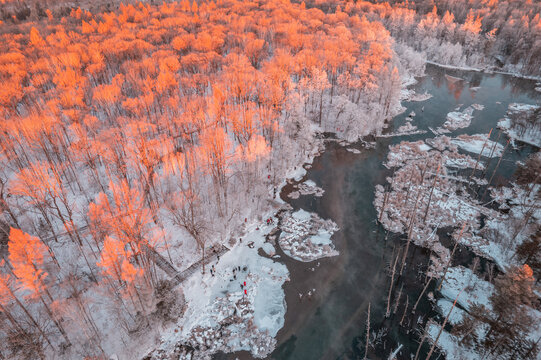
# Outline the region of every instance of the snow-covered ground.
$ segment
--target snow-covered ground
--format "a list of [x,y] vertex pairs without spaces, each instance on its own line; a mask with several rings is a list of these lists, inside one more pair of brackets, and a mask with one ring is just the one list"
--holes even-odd
[[[455,227],[465,221],[470,222],[488,210],[481,208],[478,204],[469,202],[463,189],[468,180],[451,175],[451,169],[457,167],[474,168],[477,161],[467,155],[457,153],[457,146],[451,143],[451,139],[442,136],[431,140],[428,144],[423,141],[411,142],[402,142],[397,145],[391,146],[385,166],[396,169],[392,179],[387,179],[391,186],[390,192],[386,192],[381,185],[376,186],[375,206],[378,211],[378,217],[385,228],[391,231],[405,234],[411,232],[411,240],[417,245],[431,249],[433,253],[431,267],[429,271],[433,277],[438,277],[449,258],[449,251],[440,244],[436,229],[446,227]],[[433,180],[437,175],[437,181]],[[413,213],[413,222],[411,218]]]
[[[470,269],[461,266],[449,268],[442,285],[441,293],[444,297],[437,300],[437,309],[443,317],[449,316],[448,325],[457,325],[466,317],[473,304],[482,305],[488,312],[492,311],[492,305],[490,298],[494,291],[494,285],[487,281],[481,279]],[[459,338],[444,329],[439,336],[437,346],[450,359],[478,359],[482,357],[477,350],[466,343],[461,343]],[[426,328],[430,342],[435,341],[441,329],[441,325],[433,321],[428,321]],[[485,323],[477,323],[473,331],[476,339],[481,340],[485,338],[489,330],[489,325]],[[534,324],[530,332],[525,336],[530,340],[535,343],[541,335],[541,323]],[[541,313],[537,310],[530,308],[524,308],[524,311],[529,311],[532,319],[541,319]],[[452,305],[456,298],[458,304],[453,307]]]
[[[463,347],[459,343],[459,339],[455,336],[444,330],[440,334],[437,345],[446,356],[447,359],[474,360],[479,360],[482,356],[476,352],[472,349]],[[426,330],[430,339],[435,340],[439,333],[441,328],[441,325],[433,321],[429,321],[426,326]],[[456,311],[456,309],[452,311]]]
[[[460,168],[484,168],[482,163],[474,165],[470,156],[461,157],[457,152],[458,147],[478,155],[483,147],[495,150],[492,156],[501,156],[503,145],[486,141],[487,135],[465,136],[454,138],[443,136],[416,142],[404,142],[391,147],[386,166],[397,169],[390,180],[392,191],[386,192],[382,186],[377,186],[375,203],[383,226],[395,232],[406,233],[410,225],[412,233],[411,238],[416,244],[432,249],[431,262],[428,273],[432,277],[444,277],[439,293],[444,297],[436,300],[436,306],[442,317],[449,315],[448,326],[460,323],[474,305],[483,305],[487,311],[492,311],[491,297],[494,293],[494,285],[480,278],[470,269],[460,266],[446,268],[451,264],[448,250],[440,244],[435,229],[443,227],[455,227],[451,235],[453,240],[469,248],[477,255],[493,260],[501,271],[505,271],[511,266],[522,266],[521,262],[514,256],[516,247],[533,234],[541,222],[541,210],[536,205],[536,197],[541,186],[537,184],[519,185],[512,183],[505,187],[489,188],[490,196],[499,209],[490,208],[469,196],[467,186],[473,180],[478,183],[473,172],[465,172],[471,176],[451,175],[454,164],[461,163]],[[483,355],[446,329],[440,332],[442,325],[430,319],[425,328],[430,342],[437,341],[438,348],[450,359],[479,359]],[[434,171],[428,185],[421,175],[425,166],[434,169],[431,158],[437,158],[443,165],[437,181],[433,182]],[[477,339],[483,339],[488,331],[488,324],[478,322],[473,330]],[[537,341],[541,328],[537,323],[528,335],[529,341]],[[534,309],[527,308],[533,319],[541,319],[541,314]],[[428,209],[426,199],[432,198],[434,211]],[[430,184],[436,184],[431,195],[427,195]],[[483,150],[482,154],[486,157],[491,154]],[[455,298],[458,304],[451,311]],[[427,214],[420,217],[411,214]],[[459,224],[463,224],[464,230],[460,229]],[[485,221],[479,221],[482,214]],[[411,186],[403,187],[411,181]],[[419,198],[414,194],[421,193]]]
[[518,69],[513,69],[512,65],[508,64],[504,65],[504,69],[508,69],[511,71],[498,70],[494,70],[487,67],[475,67],[463,65],[464,66],[445,64],[433,61],[427,60],[425,63],[437,66],[441,68],[456,70],[468,71],[483,72],[491,74],[494,73],[513,76],[513,77],[534,80],[540,80],[541,78],[540,76],[534,76],[522,74]]
[[[196,349],[195,358],[208,358],[217,351],[232,352],[242,350],[250,351],[257,358],[266,356],[273,350],[276,342],[275,335],[283,325],[286,306],[282,285],[288,278],[289,273],[286,266],[257,254],[260,248],[268,249],[273,245],[265,241],[265,234],[271,230],[272,226],[253,224],[248,234],[230,250],[214,263],[209,264],[206,273],[197,272],[184,282],[183,287],[186,298],[187,308],[181,320],[161,337],[160,345],[152,354],[152,359],[168,359],[179,343]],[[210,274],[211,267],[215,275]]]
[[536,105],[513,103],[509,105],[506,117],[498,122],[498,127],[504,131],[514,142],[516,140],[533,145],[539,148],[541,147],[541,111],[539,111],[540,107]]
[[[487,135],[463,135],[456,138],[441,136],[424,141],[406,142],[391,146],[385,166],[395,170],[393,176],[387,180],[391,185],[390,191],[386,191],[381,185],[376,186],[375,206],[378,211],[378,218],[386,229],[394,232],[406,234],[411,231],[411,239],[415,244],[432,249],[435,256],[432,260],[431,269],[432,276],[438,277],[449,258],[449,251],[440,244],[436,231],[438,228],[451,227],[458,229],[464,224],[466,229],[460,237],[455,230],[454,239],[469,247],[477,254],[496,261],[501,268],[508,264],[516,246],[531,232],[529,228],[515,234],[517,226],[517,219],[524,218],[523,211],[533,204],[535,191],[516,187],[491,191],[494,200],[507,206],[511,211],[506,214],[483,205],[479,200],[470,197],[468,187],[474,183],[486,186],[487,179],[477,177],[479,172],[485,168],[483,161],[478,161],[478,156],[474,157],[457,152],[459,147],[478,155],[485,144],[483,156],[500,156],[503,150],[503,145],[487,140]],[[481,227],[480,215],[485,216],[485,225]],[[538,211],[531,215],[534,219],[540,219]],[[513,246],[508,242],[500,239],[513,239]],[[491,238],[485,234],[501,234]]]
[[491,309],[491,304],[489,300],[490,295],[494,292],[494,286],[490,283],[480,279],[473,273],[471,269],[459,266],[461,267],[450,267],[445,275],[440,293],[446,298],[452,302],[458,297],[457,303],[467,311],[470,309],[473,304],[484,305],[486,308]]

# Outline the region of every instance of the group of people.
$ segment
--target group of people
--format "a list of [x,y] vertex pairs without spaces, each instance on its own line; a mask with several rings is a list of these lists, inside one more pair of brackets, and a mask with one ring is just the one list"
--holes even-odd
[[[245,266],[241,268],[241,266],[237,266],[233,268],[233,278],[229,280],[232,281],[237,279],[237,274],[241,271],[246,272],[248,268],[249,267]],[[247,295],[246,281],[242,282],[240,285],[242,291],[243,289],[244,295]],[[211,276],[215,276],[216,273],[216,269],[214,264],[213,264],[210,269]]]

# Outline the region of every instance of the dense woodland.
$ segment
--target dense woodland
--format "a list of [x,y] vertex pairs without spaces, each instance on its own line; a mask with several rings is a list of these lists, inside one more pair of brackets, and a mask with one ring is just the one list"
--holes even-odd
[[360,1],[354,2],[340,1],[312,0],[305,4],[327,10],[340,7],[348,14],[363,14],[371,21],[377,20],[382,22],[397,42],[405,44],[424,54],[428,60],[445,65],[464,67],[496,69],[527,75],[541,76],[541,2],[533,0],[524,1],[508,0],[431,0],[409,1],[387,0]]
[[[429,60],[437,63],[454,66],[492,69],[537,76],[541,76],[541,3],[534,0],[521,1],[515,0],[426,0],[414,1],[392,0],[347,1],[341,0],[308,0],[305,5],[328,12],[343,11],[350,15],[357,14],[365,16],[371,21],[381,21],[397,42],[408,46],[423,54]],[[73,4],[66,1],[51,2],[2,0],[0,4],[0,16],[5,23],[18,23],[27,19],[42,20],[52,13],[60,17],[70,15]],[[83,1],[77,4],[88,10],[111,9],[119,6],[119,1],[92,1],[87,3]],[[132,0],[128,0],[123,3],[137,3]]]
[[401,84],[423,73],[426,59],[447,65],[497,68],[541,76],[541,5],[535,2],[485,1],[364,2],[326,1],[291,2],[282,0],[189,2],[99,3],[75,8],[65,3],[0,0],[0,147],[0,200],[1,258],[0,289],[1,357],[31,359],[59,355],[65,358],[102,357],[135,347],[134,335],[180,314],[181,299],[172,299],[166,309],[160,308],[172,292],[156,259],[182,269],[204,257],[210,246],[226,244],[242,224],[268,208],[285,178],[317,150],[317,134],[330,131],[351,142],[365,135],[380,133],[386,122],[399,110]]
[[[34,358],[56,353],[71,357],[111,354],[129,346],[129,335],[145,327],[155,309],[157,289],[163,289],[164,275],[154,262],[158,252],[163,259],[181,258],[183,267],[200,258],[209,245],[227,241],[229,234],[247,218],[255,215],[273,198],[287,171],[300,164],[314,148],[314,131],[335,131],[351,139],[379,131],[398,106],[401,78],[406,70],[395,55],[390,35],[381,23],[339,11],[329,13],[284,1],[182,3],[120,5],[118,11],[92,14],[79,8],[62,17],[44,9],[46,17],[7,20],[2,26],[0,64],[1,88],[1,192],[3,240],[1,290],[3,354],[8,357]],[[198,245],[198,254],[188,251],[190,243]]]

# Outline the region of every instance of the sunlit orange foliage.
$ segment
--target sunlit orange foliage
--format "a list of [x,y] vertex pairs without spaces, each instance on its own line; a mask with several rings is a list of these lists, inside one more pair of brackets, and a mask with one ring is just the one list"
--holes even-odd
[[101,268],[104,273],[117,281],[124,281],[130,283],[134,281],[140,274],[141,270],[134,267],[130,262],[130,252],[126,251],[124,243],[111,237],[106,236],[101,254],[101,260],[96,264]]
[[37,238],[25,233],[19,229],[11,228],[8,245],[9,251],[9,258],[10,262],[13,267],[13,272],[25,289],[29,290],[33,296],[38,296],[45,287],[45,279],[48,275],[43,269],[44,261],[44,257],[47,252],[46,246]]
[[482,25],[481,20],[482,22],[482,17],[478,15],[476,17],[472,11],[470,11],[467,18],[465,23],[463,25],[463,30],[467,31],[473,34],[479,34],[481,31]]
[[12,289],[11,291],[10,284],[11,280],[8,274],[0,273],[0,305],[6,306],[4,305],[6,305],[10,302],[12,298],[11,293],[12,295]]
[[357,15],[360,5],[339,6],[329,11],[293,2],[279,0],[214,2],[181,0],[177,2],[121,4],[116,11],[91,13],[80,8],[72,8],[69,14],[46,10],[48,19],[30,19],[13,34],[0,32],[0,81],[10,86],[0,86],[0,142],[3,165],[10,171],[9,192],[17,205],[22,204],[31,208],[20,212],[37,212],[47,234],[66,233],[84,247],[86,236],[77,227],[89,225],[95,253],[102,252],[100,264],[105,273],[121,281],[131,281],[137,276],[151,276],[146,250],[157,244],[163,206],[175,212],[168,196],[173,189],[182,209],[177,220],[202,246],[205,241],[204,230],[208,227],[202,210],[202,203],[216,201],[219,215],[227,213],[227,194],[240,169],[251,174],[242,174],[244,179],[260,179],[258,171],[270,161],[278,138],[285,133],[295,102],[309,102],[322,111],[324,94],[345,95],[359,104],[362,91],[377,88],[392,69],[393,53],[390,35],[381,24]]

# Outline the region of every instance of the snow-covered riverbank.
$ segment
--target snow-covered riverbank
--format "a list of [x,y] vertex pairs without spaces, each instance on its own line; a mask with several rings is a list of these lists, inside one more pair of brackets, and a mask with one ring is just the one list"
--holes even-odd
[[182,286],[186,295],[186,308],[183,318],[166,334],[161,338],[159,347],[151,353],[151,359],[168,359],[182,343],[184,350],[192,348],[197,359],[207,359],[216,351],[231,352],[242,350],[250,351],[256,357],[263,357],[273,350],[276,343],[275,335],[283,325],[286,308],[282,285],[288,278],[288,271],[285,265],[259,255],[259,250],[273,245],[266,241],[265,235],[272,230],[273,226],[252,224],[247,231],[247,235],[234,245],[230,250],[214,263],[209,264],[211,271],[202,274],[198,272],[188,279]]

